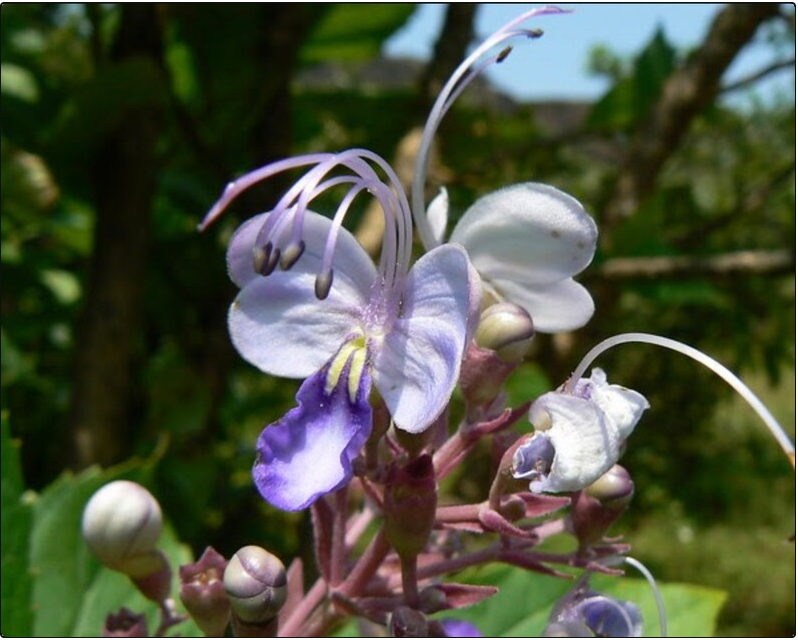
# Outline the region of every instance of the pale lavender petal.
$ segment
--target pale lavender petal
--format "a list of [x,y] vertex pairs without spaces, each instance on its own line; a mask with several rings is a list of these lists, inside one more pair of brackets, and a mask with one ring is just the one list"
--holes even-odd
[[477,320],[481,295],[480,282],[463,248],[448,243],[432,250],[419,259],[409,273],[400,316],[376,350],[373,369],[374,382],[398,427],[412,433],[423,431],[437,418],[447,405],[459,377],[461,361]]
[[[359,290],[368,292],[376,276],[376,269],[371,259],[348,230],[340,227],[336,244],[333,263],[335,277],[334,289],[340,279],[345,278],[354,284]],[[255,279],[262,278],[253,268],[253,252],[257,235],[270,213],[264,213],[247,220],[236,230],[228,246],[227,257],[228,270],[231,280],[242,288]],[[332,223],[331,219],[308,210],[303,221],[302,238],[305,244],[304,252],[296,264],[291,268],[291,272],[318,274],[321,268],[322,258]],[[277,245],[286,246],[291,236],[291,222],[282,227],[275,240]]]
[[257,444],[258,457],[253,470],[255,483],[262,496],[274,506],[287,511],[294,511],[306,508],[321,496],[342,487],[352,476],[352,462],[368,438],[372,428],[372,410],[368,400],[371,382],[367,367],[361,367],[355,398],[350,397],[349,382],[350,365],[348,364],[329,394],[325,389],[329,364],[304,381],[296,396],[298,406],[291,410],[281,419],[263,430]]
[[533,183],[524,183],[511,186],[480,198],[465,213],[453,230],[450,240],[464,246],[478,272],[485,280],[504,279],[531,284],[551,284],[580,272],[591,262],[596,248],[597,234],[596,224],[576,199],[548,185]]
[[266,373],[282,377],[297,378],[305,377],[317,370],[330,358],[345,339],[357,331],[361,311],[368,298],[343,277],[337,279],[328,298],[319,301],[314,294],[315,275],[292,271],[276,271],[268,276],[251,281],[239,294],[231,306],[228,317],[229,332],[234,345],[243,358]]
[[376,275],[376,269],[367,254],[347,231],[341,230],[333,264],[334,279],[332,288],[326,300],[317,300],[314,287],[330,221],[316,214],[308,213],[305,222],[306,250],[297,263],[287,272],[278,268],[268,276],[243,277],[247,269],[252,269],[251,246],[258,229],[257,217],[242,226],[230,245],[228,260],[232,279],[246,283],[229,310],[228,322],[232,341],[242,357],[266,373],[283,377],[304,378],[318,370],[332,355],[346,338],[359,330],[361,313],[368,303],[369,294]]
[[514,303],[524,308],[532,318],[536,331],[543,333],[553,333],[573,330],[584,326],[593,315],[595,307],[592,297],[582,285],[569,278],[550,285],[530,285],[503,279],[495,279],[486,284],[486,289],[492,289],[500,300]]

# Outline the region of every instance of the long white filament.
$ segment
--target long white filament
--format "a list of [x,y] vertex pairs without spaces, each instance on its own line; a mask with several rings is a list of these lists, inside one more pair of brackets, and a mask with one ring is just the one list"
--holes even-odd
[[675,340],[652,334],[634,332],[621,334],[606,339],[595,346],[585,355],[564,388],[568,392],[573,392],[578,381],[597,357],[609,349],[621,344],[632,343],[644,343],[658,346],[675,351],[693,359],[715,373],[728,384],[746,401],[762,420],[794,466],[795,462],[795,446],[773,415],[752,391],[730,370],[703,352]]
[[658,611],[660,624],[661,637],[667,637],[667,621],[663,599],[655,579],[649,570],[642,563],[635,559],[628,556],[624,558],[625,562],[633,567],[642,574],[649,584],[653,593],[656,603]]
[[[416,227],[423,246],[428,250],[440,244],[436,239],[429,223],[426,218],[424,202],[424,178],[426,174],[431,143],[442,117],[451,105],[450,98],[463,77],[467,75],[467,81],[461,85],[458,94],[475,75],[468,72],[476,62],[494,48],[515,37],[526,35],[538,35],[534,32],[516,28],[531,17],[568,12],[556,7],[547,6],[531,10],[512,20],[484,41],[458,66],[444,86],[432,108],[425,126],[416,162],[411,191],[411,207]],[[503,59],[503,53],[490,59],[487,66]],[[482,71],[485,67],[479,67],[478,71]]]

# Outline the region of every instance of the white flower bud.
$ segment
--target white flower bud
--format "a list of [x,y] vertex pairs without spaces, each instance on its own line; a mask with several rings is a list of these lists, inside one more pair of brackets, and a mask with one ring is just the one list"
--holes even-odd
[[224,573],[224,587],[234,613],[242,621],[249,624],[257,624],[264,623],[275,617],[285,602],[287,595],[287,578],[283,563],[275,556],[264,549],[250,544],[237,551],[228,564]]
[[88,546],[102,563],[133,578],[142,578],[162,568],[163,561],[155,551],[162,527],[162,514],[158,502],[144,487],[131,481],[119,480],[105,485],[94,494],[85,507],[82,519],[82,534]]
[[475,334],[475,340],[478,346],[495,351],[502,359],[508,362],[521,362],[528,351],[535,333],[533,322],[528,312],[520,306],[510,303],[499,303],[490,306],[482,312],[479,324]]

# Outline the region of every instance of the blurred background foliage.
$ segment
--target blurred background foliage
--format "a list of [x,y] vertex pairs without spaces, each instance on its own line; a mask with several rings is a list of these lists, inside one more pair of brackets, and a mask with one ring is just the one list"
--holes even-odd
[[[148,481],[179,536],[197,555],[209,543],[227,555],[254,541],[285,557],[309,553],[307,520],[300,514],[279,514],[260,501],[249,477],[255,441],[262,427],[292,406],[297,383],[268,378],[243,362],[230,347],[224,317],[235,290],[224,272],[225,243],[241,219],[267,208],[285,185],[278,179],[241,199],[226,218],[202,235],[195,228],[228,179],[288,153],[363,146],[391,159],[409,132],[423,123],[433,92],[463,53],[440,46],[470,40],[474,9],[451,10],[432,64],[380,59],[381,45],[412,15],[414,5],[211,5],[5,4],[2,10],[2,408],[20,445],[25,485],[40,493],[66,470],[146,460]],[[674,337],[714,355],[748,379],[793,436],[795,420],[795,96],[757,100],[757,77],[733,87],[707,87],[657,165],[635,162],[635,150],[658,133],[652,115],[667,102],[667,83],[701,59],[699,52],[677,51],[660,31],[637,57],[623,60],[602,46],[590,61],[594,72],[612,79],[612,88],[597,103],[516,103],[481,81],[465,93],[442,126],[432,188],[446,183],[456,218],[475,198],[504,184],[527,180],[551,183],[578,197],[599,222],[602,242],[595,261],[582,277],[598,304],[590,325],[568,336],[539,336],[533,355],[511,382],[510,398],[519,403],[561,383],[587,348],[605,336],[634,329]],[[722,635],[794,635],[795,617],[794,476],[777,447],[747,410],[717,379],[679,356],[628,345],[601,357],[612,378],[645,393],[652,405],[623,458],[637,484],[637,500],[619,528],[659,578],[727,588],[719,629]],[[775,6],[757,18],[756,38],[771,42],[775,64],[794,53],[794,8]],[[486,484],[477,461],[450,491],[475,499]],[[635,193],[633,211],[624,211],[618,193],[626,177],[646,171],[649,184]]]

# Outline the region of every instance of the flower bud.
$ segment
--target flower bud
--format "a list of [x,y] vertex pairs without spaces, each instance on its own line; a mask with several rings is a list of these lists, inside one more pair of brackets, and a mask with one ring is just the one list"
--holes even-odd
[[224,557],[211,547],[207,547],[198,562],[179,567],[180,585],[180,598],[190,615],[207,637],[223,637],[230,617],[230,604],[226,596],[223,579],[227,562]]
[[628,471],[620,465],[616,464],[584,491],[591,497],[599,501],[606,507],[623,508],[629,504],[634,494],[634,484]]
[[400,556],[411,558],[421,552],[427,543],[435,521],[435,513],[437,505],[437,487],[432,459],[429,454],[423,454],[402,467],[392,467],[387,482],[384,503],[386,536],[389,542]]
[[94,494],[85,507],[82,519],[82,534],[88,546],[102,563],[133,578],[142,578],[162,569],[162,560],[155,551],[162,526],[162,518],[160,506],[153,496],[140,484],[120,479],[105,485]]
[[390,637],[429,637],[429,627],[426,616],[421,612],[406,606],[400,606],[395,609],[389,618],[388,625],[388,630]]
[[148,637],[147,619],[144,615],[135,614],[123,606],[117,614],[109,614],[106,618],[102,632],[102,637],[111,638],[144,638]]
[[509,363],[499,357],[497,353],[491,350],[482,348],[472,342],[467,349],[465,357],[462,363],[459,383],[468,407],[470,419],[477,423],[491,407],[501,393],[504,382],[517,365],[516,363]]
[[239,549],[229,562],[224,572],[224,587],[235,618],[249,625],[265,624],[275,617],[287,599],[287,579],[284,565],[278,558],[264,549],[253,545],[249,545]]
[[535,334],[533,322],[528,312],[521,307],[512,303],[499,303],[490,306],[482,312],[479,324],[475,333],[475,341],[479,347],[495,351],[500,358],[507,362],[517,363],[523,360],[528,351]]
[[625,511],[632,499],[634,491],[634,485],[628,472],[622,467],[616,464],[589,487],[575,495],[569,521],[571,529],[578,539],[583,549],[601,540],[609,528]]

